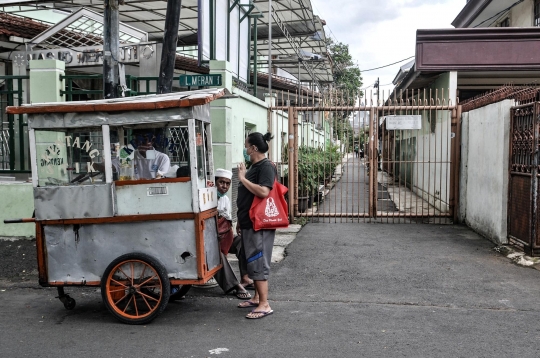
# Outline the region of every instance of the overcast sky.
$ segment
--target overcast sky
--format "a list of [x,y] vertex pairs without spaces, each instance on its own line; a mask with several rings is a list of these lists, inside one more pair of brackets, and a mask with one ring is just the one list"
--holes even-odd
[[[466,0],[381,0],[377,1],[369,0],[311,0],[315,14],[326,20],[325,30],[327,35],[338,41],[349,45],[349,51],[361,70],[366,70],[396,62],[415,55],[416,29],[443,28],[452,28],[451,23],[466,4]],[[362,72],[363,82],[363,87],[371,86],[379,76],[382,90],[386,92],[394,87],[391,83],[401,66],[408,61],[377,70]],[[368,97],[372,86],[366,89]]]

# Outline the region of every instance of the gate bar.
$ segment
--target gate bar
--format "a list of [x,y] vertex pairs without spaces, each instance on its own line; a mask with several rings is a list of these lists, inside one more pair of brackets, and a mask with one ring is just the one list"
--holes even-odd
[[[382,111],[383,110],[408,110],[412,109],[423,110],[451,110],[457,107],[454,105],[414,105],[416,106],[408,105],[390,105],[388,106],[369,106],[357,107],[335,106],[315,107],[309,106],[295,106],[294,108],[298,111],[310,111],[314,112],[319,111],[368,111],[373,109]],[[270,107],[269,110],[288,110],[292,107],[284,106],[277,106],[273,107]]]
[[294,185],[294,180],[293,169],[295,165],[293,154],[295,150],[294,143],[293,135],[292,134],[294,130],[293,127],[293,119],[292,119],[294,111],[293,107],[289,107],[288,112],[288,162],[288,181],[289,215],[289,219],[291,223],[294,221],[295,209],[296,197],[296,193]]

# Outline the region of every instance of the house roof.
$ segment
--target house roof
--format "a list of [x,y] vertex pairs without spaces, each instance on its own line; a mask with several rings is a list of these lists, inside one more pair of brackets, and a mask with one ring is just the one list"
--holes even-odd
[[523,1],[493,0],[469,0],[461,11],[453,21],[452,25],[457,28],[488,27],[507,16],[511,8],[522,2]]
[[518,85],[540,82],[540,27],[514,28],[488,27],[490,28],[436,29],[429,29],[417,30],[415,64],[395,87],[394,91],[425,88],[444,72],[457,71],[457,86],[463,98],[478,91],[484,91],[511,83]]
[[[326,46],[323,26],[325,22],[314,16],[310,0],[275,0],[271,3],[273,7],[272,18],[272,55],[301,56],[297,48],[298,46],[306,52],[316,54],[322,58],[326,56]],[[132,26],[147,33],[149,41],[162,41],[165,18],[167,7],[167,1],[161,0],[142,0],[140,1],[127,1],[120,7],[119,18],[121,23]],[[54,1],[22,0],[3,0],[4,10],[30,16],[31,12],[41,9],[56,9],[63,11],[75,12],[83,7],[101,14],[103,10],[103,2],[92,0],[58,0]],[[178,35],[178,46],[184,46],[197,45],[198,23],[198,0],[183,0],[181,5],[180,20]],[[262,16],[258,21],[258,56],[266,56],[268,47],[265,43],[269,36],[268,31],[269,17],[268,0],[253,0],[251,4],[243,0],[235,5],[241,7],[242,17],[249,11],[253,14],[258,14]],[[330,59],[319,62],[316,66],[308,62],[302,63],[300,77],[301,82],[333,82]],[[298,71],[290,72],[296,76]]]
[[413,59],[400,67],[400,69],[392,82],[394,85],[398,85],[401,81],[407,74],[414,65],[415,61],[414,59]]
[[[34,39],[51,28],[55,24],[37,21],[32,19],[5,13],[0,13],[0,52],[12,51],[14,47],[8,47],[1,44],[10,41],[9,37],[13,36],[28,40]],[[203,66],[199,66],[196,59],[184,55],[176,54],[175,69],[191,72],[204,74],[209,73],[209,69]],[[86,37],[86,39],[75,34],[71,33],[67,30],[60,30],[59,33],[65,37],[77,41],[79,45],[81,41],[87,41],[90,46],[95,43],[95,39]],[[77,45],[67,43],[69,47]]]
[[179,108],[203,105],[224,96],[228,91],[225,89],[207,89],[194,91],[176,92],[167,94],[139,96],[111,99],[107,99],[79,102],[59,102],[28,104],[24,104],[21,106],[8,106],[5,113],[12,114],[51,113],[98,112],[109,112],[141,110],[152,110],[170,108]]
[[0,38],[3,38],[4,41],[8,40],[9,36],[14,36],[23,38],[30,39],[38,35],[42,32],[48,29],[52,24],[43,23],[32,19],[13,15],[6,13],[0,13]]

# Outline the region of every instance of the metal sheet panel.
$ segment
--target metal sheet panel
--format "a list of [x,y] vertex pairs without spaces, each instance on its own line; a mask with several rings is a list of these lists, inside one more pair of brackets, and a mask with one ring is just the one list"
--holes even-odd
[[151,183],[120,186],[115,187],[117,211],[118,216],[127,215],[154,214],[195,212],[192,207],[191,182],[165,183],[161,183],[157,179],[155,183]]
[[[85,282],[100,281],[107,266],[116,258],[126,253],[141,252],[149,255],[160,261],[166,269],[169,277],[179,279],[197,279],[196,250],[195,229],[193,220],[172,220],[170,221],[152,221],[82,225],[78,226],[70,225],[50,225],[44,227],[49,282]],[[207,249],[211,256],[213,261],[213,250]],[[209,237],[208,248],[213,247]],[[218,240],[214,235],[215,246]]]
[[203,188],[198,190],[198,195],[200,211],[201,212],[217,207],[217,200],[218,200],[216,187],[210,187],[206,188]]
[[220,249],[219,244],[217,238],[217,228],[216,217],[212,217],[205,220],[204,231],[204,239],[205,253],[207,269],[211,270],[220,264]]
[[210,105],[204,105],[191,107],[169,108],[144,111],[106,112],[59,113],[50,113],[28,114],[28,124],[29,128],[46,128],[50,129],[61,128],[69,128],[94,127],[104,125],[116,126],[123,125],[131,125],[147,123],[159,123],[168,122],[171,126],[180,121],[192,118],[200,119],[206,122],[210,122]]
[[114,216],[114,207],[112,189],[112,184],[102,184],[98,185],[64,186],[58,186],[38,187],[34,188],[34,194],[35,214],[37,220],[72,219],[81,218],[93,218],[110,217]]

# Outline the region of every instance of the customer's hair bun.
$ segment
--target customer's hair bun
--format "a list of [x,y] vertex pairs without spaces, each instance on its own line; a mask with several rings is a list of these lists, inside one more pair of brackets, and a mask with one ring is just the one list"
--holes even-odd
[[267,132],[264,136],[263,134],[263,139],[267,142],[269,142],[272,138],[273,140],[273,137],[271,133],[269,132]]

